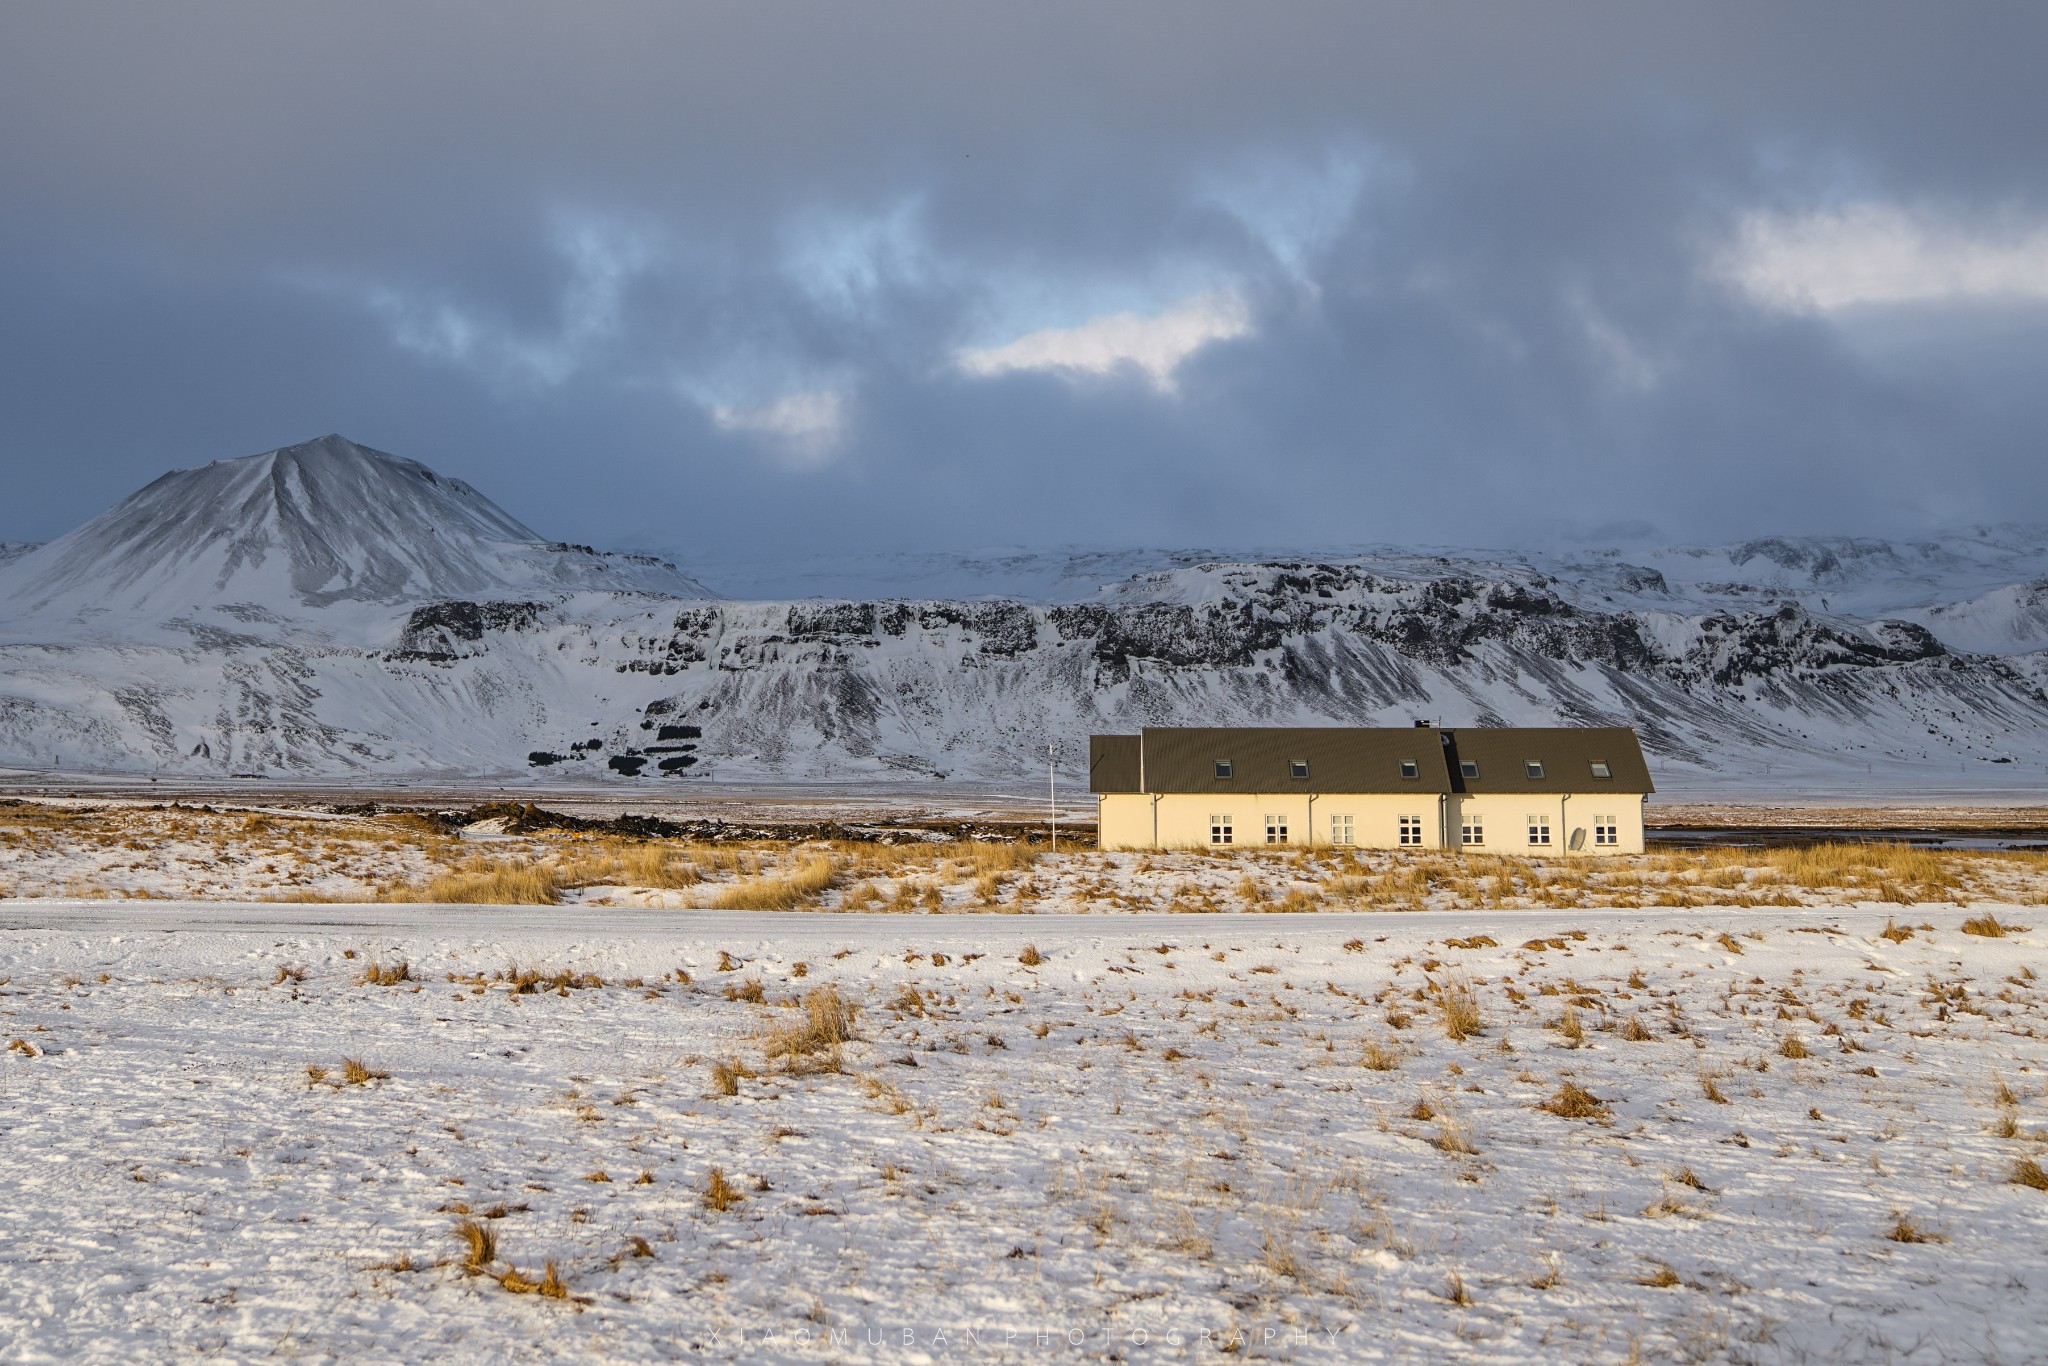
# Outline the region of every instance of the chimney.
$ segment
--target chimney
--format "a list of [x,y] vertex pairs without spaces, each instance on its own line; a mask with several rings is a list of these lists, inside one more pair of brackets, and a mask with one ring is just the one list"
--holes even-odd
[[1432,728],[1432,721],[1427,719],[1422,719],[1418,718],[1413,721],[1414,728]]

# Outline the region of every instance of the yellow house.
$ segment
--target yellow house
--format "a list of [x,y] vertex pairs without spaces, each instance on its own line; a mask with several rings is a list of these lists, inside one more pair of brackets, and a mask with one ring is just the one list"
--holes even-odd
[[1136,735],[1096,735],[1090,741],[1091,787],[1098,800],[1098,841],[1104,849],[1210,848],[1304,844],[1384,848],[1461,849],[1496,853],[1594,855],[1643,851],[1643,806],[1654,789],[1636,733],[1630,728],[1435,728],[1420,724],[1413,728],[1146,728]]

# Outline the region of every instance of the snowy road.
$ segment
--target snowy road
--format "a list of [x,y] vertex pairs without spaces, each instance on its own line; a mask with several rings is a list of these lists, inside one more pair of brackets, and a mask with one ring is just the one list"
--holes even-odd
[[[1452,912],[977,914],[926,915],[686,910],[564,906],[443,906],[408,904],[297,904],[136,901],[0,901],[0,932],[16,930],[260,933],[275,929],[340,933],[366,931],[426,936],[478,934],[617,939],[751,937],[809,945],[905,936],[951,948],[1081,940],[1120,940],[1282,934],[1293,940],[1350,937],[1395,926],[1405,935],[1531,932],[1563,916],[1573,922],[1651,929],[1668,922],[1696,928],[1702,913],[1696,909]],[[1812,925],[1830,919],[1827,911],[1752,909],[1737,911],[1744,926]]]

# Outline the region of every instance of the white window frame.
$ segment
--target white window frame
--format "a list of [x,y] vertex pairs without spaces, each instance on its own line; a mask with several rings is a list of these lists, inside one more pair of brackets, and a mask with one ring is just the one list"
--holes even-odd
[[1264,817],[1265,839],[1266,844],[1285,844],[1289,842],[1289,829],[1287,817],[1283,814],[1268,814]]
[[1532,814],[1527,817],[1528,842],[1530,847],[1547,848],[1552,846],[1552,831],[1551,818],[1546,814]]
[[1484,831],[1484,818],[1482,814],[1474,813],[1463,816],[1461,821],[1460,838],[1462,847],[1484,847],[1485,842]]
[[1398,842],[1400,847],[1421,847],[1424,842],[1424,829],[1423,818],[1419,815],[1403,815],[1398,818]]
[[1350,846],[1355,844],[1355,827],[1353,815],[1348,813],[1332,813],[1329,818],[1332,845]]
[[1215,845],[1231,845],[1234,841],[1234,823],[1231,814],[1212,814],[1210,816],[1210,844]]
[[1596,847],[1618,847],[1618,822],[1613,815],[1595,815],[1593,819],[1594,835],[1594,843]]

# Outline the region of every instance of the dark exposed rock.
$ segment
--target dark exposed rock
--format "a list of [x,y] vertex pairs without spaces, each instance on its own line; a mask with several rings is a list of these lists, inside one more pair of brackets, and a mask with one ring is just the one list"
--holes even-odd
[[534,602],[489,602],[443,601],[422,606],[412,610],[392,658],[444,662],[472,653],[462,647],[481,641],[487,632],[529,630],[537,624],[547,605]]

